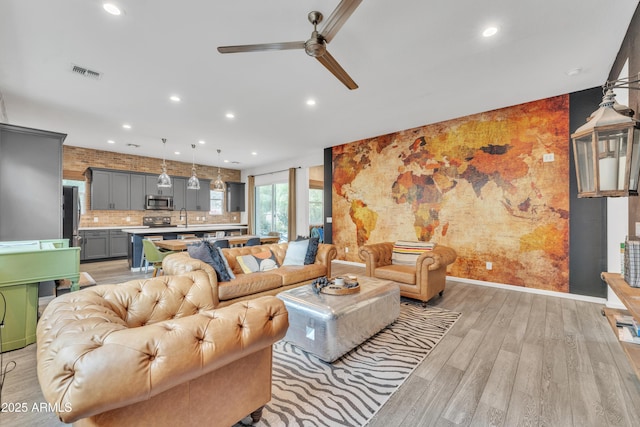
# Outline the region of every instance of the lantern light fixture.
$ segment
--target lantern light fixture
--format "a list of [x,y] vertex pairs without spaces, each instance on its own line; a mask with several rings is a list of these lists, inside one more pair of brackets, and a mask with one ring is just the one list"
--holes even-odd
[[638,183],[640,176],[640,123],[633,118],[634,111],[615,102],[615,94],[613,90],[617,88],[640,89],[640,74],[637,79],[627,78],[607,82],[603,87],[604,96],[599,108],[588,118],[586,123],[580,127],[571,135],[578,188],[578,197],[614,197],[638,195]]

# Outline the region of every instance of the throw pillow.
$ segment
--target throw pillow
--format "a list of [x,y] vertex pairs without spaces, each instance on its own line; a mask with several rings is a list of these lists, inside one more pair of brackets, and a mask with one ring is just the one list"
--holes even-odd
[[187,246],[187,252],[192,258],[200,260],[210,265],[212,265],[213,260],[207,245],[204,243],[199,243],[201,244]]
[[309,243],[306,255],[304,261],[304,265],[308,265],[316,263],[315,262],[318,249],[319,242],[319,238],[311,238],[310,240],[309,238]]
[[411,241],[396,241],[393,248],[392,257],[392,264],[397,265],[415,265],[418,257],[424,252],[433,250],[436,244],[431,242]]
[[191,245],[187,247],[187,251],[192,258],[201,260],[214,268],[218,281],[223,282],[231,280],[223,261],[220,258],[220,254],[216,251],[212,251],[208,243],[204,242],[198,245]]
[[309,244],[309,240],[296,240],[288,243],[287,249],[284,260],[282,265],[304,265],[304,263],[308,248]]
[[238,263],[245,274],[261,271],[268,271],[279,267],[275,255],[269,250],[258,253],[235,257]]
[[230,277],[230,281],[236,278],[235,275],[230,267],[228,262],[222,251],[222,249],[218,247],[215,247],[219,253],[221,258],[222,258],[224,265]]

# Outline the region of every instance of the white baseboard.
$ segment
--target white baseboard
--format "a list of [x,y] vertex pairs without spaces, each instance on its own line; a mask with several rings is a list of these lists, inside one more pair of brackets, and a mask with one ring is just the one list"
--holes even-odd
[[[471,279],[462,278],[451,276],[447,276],[447,280],[456,281],[469,284],[491,287],[515,291],[531,293],[541,295],[563,298],[600,304],[607,304],[607,299],[598,297],[594,297],[575,294],[529,288],[525,287]],[[365,267],[365,263],[340,260],[333,260],[333,262],[342,264]]]

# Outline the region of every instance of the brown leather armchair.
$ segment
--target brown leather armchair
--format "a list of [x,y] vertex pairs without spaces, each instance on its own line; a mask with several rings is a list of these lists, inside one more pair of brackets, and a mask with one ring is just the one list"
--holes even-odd
[[419,300],[425,303],[437,294],[443,295],[445,287],[447,266],[455,261],[457,255],[454,250],[446,246],[438,245],[431,251],[426,251],[417,258],[415,265],[392,265],[392,258],[394,242],[382,242],[374,244],[365,245],[359,249],[359,257],[366,262],[366,276],[395,281],[399,283],[401,296]]
[[260,419],[262,408],[271,398],[272,344],[284,336],[288,327],[288,315],[282,300],[269,296],[214,309],[214,298],[208,276],[204,271],[196,271],[180,276],[167,276],[132,281],[117,285],[101,285],[57,297],[46,308],[37,326],[37,374],[44,396],[63,422],[75,422],[75,426],[110,426],[143,425],[163,426],[230,425],[251,414],[255,421]]

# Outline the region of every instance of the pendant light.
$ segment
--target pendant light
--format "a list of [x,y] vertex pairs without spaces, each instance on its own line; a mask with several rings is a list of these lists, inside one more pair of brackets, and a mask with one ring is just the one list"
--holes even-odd
[[166,149],[166,138],[162,138],[163,146],[163,152],[162,173],[158,176],[157,183],[158,188],[172,188],[172,183],[170,178],[166,171],[166,163],[165,159]]
[[199,180],[196,175],[195,162],[195,150],[196,146],[195,144],[191,144],[193,153],[192,162],[192,174],[188,181],[187,185],[187,189],[195,190],[199,190],[200,189],[200,185]]
[[213,190],[219,192],[224,192],[225,188],[224,187],[224,182],[222,181],[220,167],[220,156],[221,150],[217,148],[218,158],[218,174],[216,179],[213,184]]

